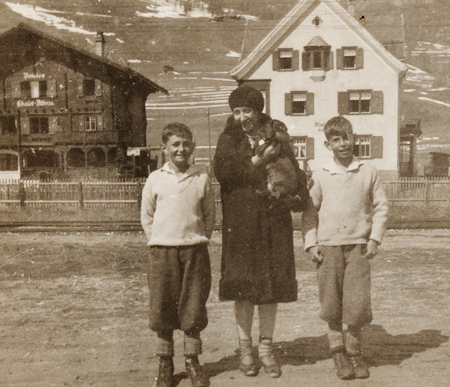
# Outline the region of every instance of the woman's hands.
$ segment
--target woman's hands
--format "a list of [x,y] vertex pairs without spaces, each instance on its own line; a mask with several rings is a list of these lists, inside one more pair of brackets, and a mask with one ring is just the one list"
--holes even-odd
[[256,155],[252,157],[252,164],[255,166],[259,166],[265,164],[267,164],[269,161],[277,156],[281,148],[281,144],[279,143],[274,146],[275,145],[269,145],[265,150],[262,155]]

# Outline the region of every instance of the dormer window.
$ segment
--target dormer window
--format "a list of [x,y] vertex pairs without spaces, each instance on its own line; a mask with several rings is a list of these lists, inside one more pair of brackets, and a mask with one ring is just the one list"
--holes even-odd
[[319,70],[325,71],[329,70],[333,68],[333,60],[331,50],[331,46],[324,41],[320,36],[316,36],[304,47],[304,51],[302,54],[302,68],[304,71]]

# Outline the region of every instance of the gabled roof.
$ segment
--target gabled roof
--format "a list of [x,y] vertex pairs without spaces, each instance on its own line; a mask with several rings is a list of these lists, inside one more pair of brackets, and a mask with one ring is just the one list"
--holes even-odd
[[403,74],[406,70],[405,65],[393,55],[353,17],[339,4],[337,0],[300,0],[291,10],[268,34],[250,53],[249,55],[230,71],[230,75],[237,80],[248,79],[272,53],[301,23],[305,18],[309,16],[320,3],[324,4],[345,24],[358,36],[369,45],[373,52],[390,68],[398,74]]
[[168,91],[142,75],[128,67],[123,66],[112,61],[106,58],[77,47],[51,35],[40,31],[23,23],[19,23],[17,26],[0,35],[0,58],[2,58],[0,65],[0,75],[7,74],[18,70],[25,62],[30,61],[26,54],[37,47],[45,47],[46,52],[50,54],[52,59],[62,62],[66,62],[68,66],[95,72],[108,74],[115,82],[119,83],[128,84],[141,89],[148,94],[158,92],[162,92],[168,94]]

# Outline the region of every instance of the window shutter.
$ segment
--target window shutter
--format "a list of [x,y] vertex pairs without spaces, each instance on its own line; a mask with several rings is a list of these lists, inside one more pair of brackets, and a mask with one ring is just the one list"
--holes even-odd
[[305,51],[303,52],[302,53],[302,70],[306,71],[310,70],[310,53],[306,51]]
[[12,84],[12,97],[16,99],[17,99],[21,98],[21,94],[20,83],[19,81],[13,81]]
[[292,97],[291,93],[285,93],[285,115],[292,115]]
[[57,84],[55,79],[49,79],[47,82],[48,86],[47,91],[47,97],[52,98],[56,98],[57,96]]
[[383,137],[381,136],[373,136],[371,139],[371,154],[372,158],[383,158]]
[[83,116],[79,116],[78,121],[79,119],[79,129],[80,131],[84,131],[85,129],[85,117]]
[[348,92],[338,92],[338,113],[341,114],[348,114],[349,112],[349,99]]
[[101,114],[97,116],[97,130],[103,130],[103,114],[102,116]]
[[356,51],[356,69],[363,69],[364,63],[364,52],[363,48],[357,48]]
[[280,69],[280,52],[281,51],[277,50],[275,52],[274,50],[272,57],[273,55],[273,71],[279,71]]
[[343,49],[337,49],[336,52],[336,69],[341,70],[343,69]]
[[102,94],[102,82],[100,80],[96,79],[95,80],[95,95],[97,96],[101,96]]
[[58,121],[58,118],[53,116],[53,117],[48,118],[50,119],[49,126],[49,133],[53,133],[57,132]]
[[307,160],[314,159],[314,138],[310,137],[307,137],[306,140],[306,158]]
[[82,78],[78,78],[77,81],[77,96],[79,97],[83,97],[84,95],[83,83],[83,79]]
[[4,79],[0,78],[0,102],[3,103],[4,93]]
[[371,102],[372,104],[371,108],[371,112],[375,114],[383,114],[383,109],[384,105],[383,100],[383,92],[381,91],[373,91],[371,94]]
[[331,51],[326,54],[328,54],[326,66],[326,70],[332,70],[334,67],[334,56],[332,51]]
[[313,115],[314,113],[314,93],[306,93],[306,114],[309,115]]
[[299,70],[299,51],[297,50],[293,50],[292,53],[292,70]]
[[21,126],[21,134],[24,135],[29,135],[30,133],[30,127],[29,118],[23,118],[20,120]]

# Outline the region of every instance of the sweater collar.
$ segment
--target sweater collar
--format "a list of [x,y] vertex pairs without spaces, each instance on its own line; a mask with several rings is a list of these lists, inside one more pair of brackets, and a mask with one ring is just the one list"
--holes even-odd
[[[336,162],[334,158],[328,162],[323,168],[323,169],[329,171],[331,175],[332,174],[342,174],[342,170]],[[361,165],[365,163],[354,156],[353,157],[351,164],[346,168],[345,172],[349,172],[358,170]]]
[[[185,179],[192,175],[200,173],[200,171],[198,167],[194,165],[191,165],[188,169],[183,175],[180,179],[180,181]],[[162,166],[161,170],[175,176],[176,175],[174,170],[171,168],[169,162],[167,162]]]

